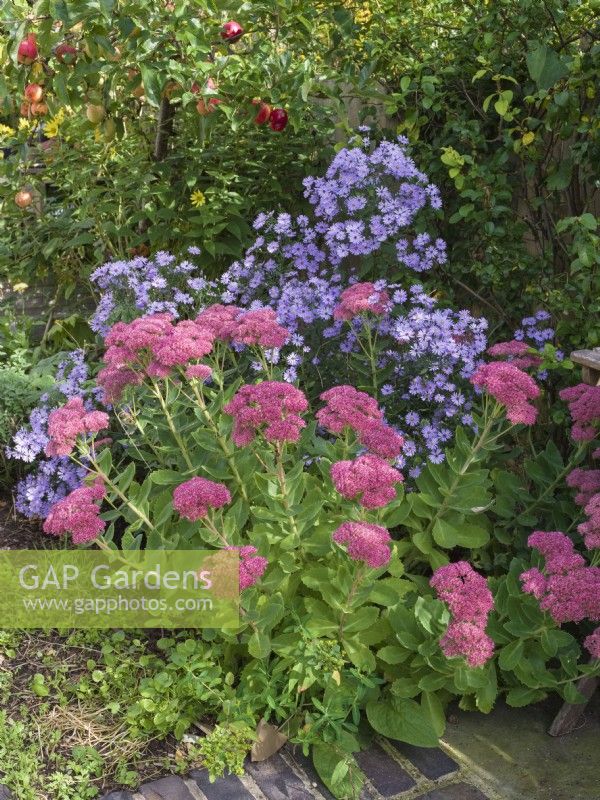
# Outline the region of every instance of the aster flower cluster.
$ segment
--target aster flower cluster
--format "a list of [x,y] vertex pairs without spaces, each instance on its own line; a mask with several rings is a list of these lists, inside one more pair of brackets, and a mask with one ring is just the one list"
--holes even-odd
[[437,569],[430,580],[430,584],[436,591],[439,598],[446,603],[450,611],[452,618],[446,632],[440,641],[440,647],[447,657],[464,657],[470,667],[481,667],[493,656],[494,642],[485,632],[489,614],[493,608],[493,598],[484,577],[474,571],[468,562],[461,561],[446,565]]
[[197,476],[176,487],[173,493],[173,508],[182,516],[191,521],[196,521],[207,515],[210,509],[217,509],[231,502],[231,495],[228,489],[224,484],[216,482]]
[[530,402],[539,396],[540,390],[534,380],[527,373],[510,363],[497,361],[479,366],[470,380],[474,385],[483,389],[493,397],[502,405],[506,407],[507,418],[514,424],[523,424],[530,425],[534,424],[538,413],[537,408]]
[[15,433],[11,447],[7,448],[7,457],[30,464],[30,471],[17,483],[15,502],[17,510],[26,517],[46,517],[51,507],[70,492],[81,485],[86,473],[85,469],[74,464],[64,455],[46,455],[46,448],[50,446],[49,420],[54,409],[74,398],[81,399],[85,412],[93,413],[98,404],[98,391],[88,387],[88,369],[83,350],[74,350],[58,364],[53,389],[40,397],[40,403],[31,413],[27,424]]
[[[549,326],[550,314],[544,310],[538,310],[533,316],[522,318],[521,327],[514,332],[512,340],[497,343],[488,349],[488,354],[495,358],[505,358],[510,363],[523,370],[536,369],[536,379],[541,380],[547,379],[547,370],[539,370],[542,360],[540,353],[548,343],[552,342],[555,336],[555,330]],[[557,361],[564,361],[564,353],[557,349],[554,354]]]
[[347,384],[329,389],[321,395],[321,399],[327,404],[317,412],[316,417],[320,424],[332,434],[341,434],[348,430],[353,431],[361,445],[375,455],[383,459],[398,458],[404,443],[403,437],[384,421],[382,412],[375,399]]
[[[348,257],[386,256],[392,268],[399,263],[416,272],[427,270],[446,260],[445,242],[425,234],[410,238],[407,232],[418,213],[427,207],[437,209],[442,207],[439,192],[416,167],[407,150],[407,140],[400,137],[396,142],[384,141],[374,147],[365,139],[337,153],[324,176],[304,179],[305,195],[312,207],[312,215],[260,214],[254,222],[257,237],[240,262],[236,262],[222,277],[224,303],[240,302],[246,308],[256,297],[256,290],[261,286],[274,289],[272,297],[278,296],[277,277],[282,267],[289,278],[302,277],[303,281],[317,277],[324,267],[335,284],[340,280],[338,268]],[[318,298],[314,295],[309,307],[318,306]]]
[[528,545],[538,551],[545,558],[543,571],[535,567],[521,574],[520,578],[524,592],[532,595],[539,600],[541,609],[548,612],[558,625],[568,622],[580,622],[585,618],[595,621],[600,620],[600,568],[587,565],[583,557],[574,550],[573,543],[569,537],[559,531],[547,532],[536,531],[528,538]]
[[45,533],[57,536],[70,533],[74,544],[82,544],[96,539],[105,529],[105,522],[100,517],[100,505],[96,502],[104,497],[105,489],[102,481],[96,481],[92,486],[81,486],[53,505],[44,521],[43,528]]
[[244,385],[236,393],[230,402],[224,406],[223,411],[234,418],[232,438],[237,446],[242,447],[250,444],[260,432],[267,441],[274,443],[293,442],[298,441],[301,430],[306,424],[300,415],[308,409],[308,402],[302,391],[284,382],[274,381],[265,381],[256,385]]
[[531,316],[523,318],[521,322],[521,327],[514,332],[514,339],[521,342],[526,343],[537,349],[543,349],[544,345],[554,339],[555,335],[555,331],[549,324],[551,316],[547,311],[540,309]]
[[166,313],[175,319],[188,317],[191,310],[202,306],[216,297],[216,283],[208,280],[194,261],[201,251],[196,247],[190,247],[187,258],[180,260],[170,253],[159,251],[150,258],[138,256],[130,260],[121,260],[109,262],[96,269],[91,276],[91,280],[101,291],[99,302],[90,323],[93,330],[104,336],[115,321],[125,321],[139,316]]

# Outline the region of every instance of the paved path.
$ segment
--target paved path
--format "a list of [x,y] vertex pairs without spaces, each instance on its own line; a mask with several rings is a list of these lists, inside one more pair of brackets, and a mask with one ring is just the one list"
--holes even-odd
[[[193,770],[187,779],[171,776],[142,785],[138,793],[119,791],[106,794],[101,800],[335,800],[318,778],[310,760],[297,748],[286,746],[283,750],[266,761],[255,763],[247,762],[245,775],[241,778],[231,775],[210,784],[206,770]],[[441,750],[416,748],[392,741],[382,741],[357,755],[357,762],[367,778],[360,800],[454,800],[488,800],[487,796],[474,786],[465,782],[458,764]]]

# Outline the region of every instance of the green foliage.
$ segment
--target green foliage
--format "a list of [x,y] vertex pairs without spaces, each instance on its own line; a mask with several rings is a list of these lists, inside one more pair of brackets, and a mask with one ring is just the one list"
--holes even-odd
[[[0,272],[18,282],[49,273],[68,288],[85,276],[87,268],[110,258],[129,255],[137,248],[183,250],[188,244],[202,244],[216,269],[238,254],[250,233],[247,220],[260,210],[294,198],[293,190],[311,165],[322,157],[338,104],[336,85],[343,77],[331,67],[333,9],[306,3],[255,3],[238,8],[207,1],[178,0],[172,12],[168,3],[140,0],[126,4],[38,0],[32,5],[19,2],[3,7],[0,17],[0,61],[4,68],[0,83],[1,143],[6,152],[2,163]],[[287,110],[290,124],[281,134],[254,123],[256,97]],[[18,117],[24,86],[32,82],[43,84],[48,115]],[[36,33],[40,59],[31,66],[17,64],[17,48],[25,33]],[[246,32],[239,42],[230,45],[219,38],[223,22],[237,14]],[[54,54],[55,47],[66,40],[79,51],[74,63],[61,63]],[[34,202],[24,211],[12,202],[16,191],[26,186],[33,192]],[[86,115],[89,105],[102,107],[104,119],[95,126]],[[195,107],[200,100],[213,111],[200,114]]]
[[[128,390],[120,402],[128,407],[122,433],[112,431],[116,446],[96,454],[90,442],[79,442],[80,456],[87,457],[90,477],[102,479],[109,499],[103,543],[114,549],[199,549],[252,544],[270,565],[261,580],[241,592],[242,615],[236,629],[206,630],[198,639],[175,637],[157,642],[160,655],[132,652],[133,663],[114,642],[103,646],[104,665],[89,664],[91,672],[76,691],[101,692],[114,713],[125,713],[129,728],[138,736],[175,734],[180,739],[201,716],[215,717],[220,727],[199,745],[213,775],[240,764],[246,745],[227,734],[228,726],[239,725],[252,731],[260,719],[269,722],[313,754],[318,771],[337,798],[352,798],[361,780],[353,755],[364,746],[365,719],[372,731],[419,746],[433,747],[444,732],[446,704],[455,697],[463,708],[490,712],[500,694],[514,705],[537,701],[551,691],[576,699],[575,683],[585,671],[576,634],[561,630],[520,587],[519,575],[528,568],[525,538],[541,515],[558,526],[574,518],[574,505],[561,490],[565,475],[583,458],[587,444],[566,464],[553,443],[525,458],[527,441],[506,421],[504,408],[484,394],[474,433],[459,429],[442,465],[428,464],[417,479],[415,492],[402,492],[384,508],[367,509],[337,494],[330,477],[331,464],[357,455],[359,445],[350,435],[328,440],[317,434],[315,421],[309,418],[298,443],[271,443],[260,435],[244,448],[231,443],[231,418],[222,410],[240,386],[240,363],[229,347],[218,344],[211,357],[212,385],[184,378],[147,381]],[[435,598],[425,572],[462,557],[490,574],[496,605],[489,628],[498,650],[485,666],[472,667],[462,658],[447,658],[439,644],[451,618],[445,604]],[[394,532],[388,563],[374,570],[331,541],[337,527],[348,520],[376,524]],[[232,501],[192,522],[173,511],[173,490],[195,474],[228,485]]]
[[70,758],[61,760],[47,775],[43,774],[42,767],[44,758],[43,747],[53,745],[48,741],[42,743],[39,730],[28,726],[27,719],[16,721],[8,718],[5,711],[0,711],[0,775],[3,783],[7,784],[17,800],[38,800],[42,792],[49,791],[51,797],[57,800],[90,800],[98,795],[98,790],[93,784],[93,780],[102,774],[104,763],[102,758],[93,747],[74,747]]
[[226,725],[218,725],[206,736],[201,740],[198,749],[200,755],[212,781],[224,773],[232,773],[238,775],[244,775],[244,763],[247,753],[255,738],[254,731],[246,725],[233,723]]
[[350,45],[350,58],[364,58],[364,73],[379,78],[387,91],[384,100],[387,112],[397,120],[399,132],[408,136],[427,175],[441,188],[447,212],[440,230],[450,245],[448,264],[443,276],[449,295],[474,304],[512,332],[523,313],[542,303],[556,316],[559,339],[572,345],[599,345],[600,331],[592,304],[599,293],[600,283],[594,246],[596,225],[597,165],[600,158],[598,116],[599,43],[593,31],[598,11],[594,0],[501,0],[485,3],[467,3],[451,0],[384,2],[378,4],[364,3],[354,16],[363,24],[364,47],[359,52]]

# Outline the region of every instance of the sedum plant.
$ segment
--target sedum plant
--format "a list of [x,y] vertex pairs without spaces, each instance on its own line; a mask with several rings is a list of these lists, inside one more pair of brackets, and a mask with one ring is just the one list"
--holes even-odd
[[[240,555],[239,585],[242,611],[238,628],[201,633],[210,657],[196,675],[214,676],[212,658],[226,674],[218,705],[206,698],[222,730],[268,719],[312,754],[317,770],[337,798],[355,797],[363,780],[353,756],[364,744],[364,719],[372,731],[420,746],[435,746],[445,727],[445,707],[453,697],[463,706],[488,712],[501,692],[513,706],[535,701],[551,690],[577,702],[576,680],[583,674],[598,672],[598,661],[581,665],[577,630],[565,630],[519,579],[533,564],[515,558],[506,573],[488,580],[471,565],[490,534],[488,464],[504,438],[536,422],[539,385],[514,363],[499,361],[480,366],[471,379],[483,401],[475,413],[476,431],[461,432],[443,465],[428,465],[418,480],[416,490],[405,494],[402,474],[394,464],[405,443],[372,396],[346,383],[324,391],[314,411],[302,389],[279,379],[267,353],[285,344],[290,335],[268,308],[248,311],[213,304],[195,319],[176,322],[162,312],[112,326],[97,383],[112,414],[93,409],[77,396],[49,415],[47,453],[51,457],[68,457],[88,474],[85,484],[54,504],[43,526],[47,534],[72,536],[73,543],[108,548],[236,548]],[[262,381],[243,384],[238,363],[246,351],[263,365]],[[584,616],[600,616],[590,590]],[[229,764],[228,758],[212,758],[214,770]],[[214,756],[212,738],[204,748]],[[588,570],[582,580],[597,580]]]

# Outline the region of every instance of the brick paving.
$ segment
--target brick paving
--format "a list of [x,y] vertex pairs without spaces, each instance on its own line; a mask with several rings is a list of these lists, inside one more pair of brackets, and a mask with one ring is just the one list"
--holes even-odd
[[[210,783],[206,770],[192,770],[186,779],[173,775],[143,784],[137,792],[117,790],[104,795],[100,800],[334,800],[333,796],[321,782],[309,758],[305,757],[299,748],[288,745],[284,749],[264,762],[247,762],[244,777],[229,775]],[[466,782],[457,763],[441,750],[419,748],[392,741],[374,743],[366,750],[356,754],[357,762],[367,779],[360,800],[490,800],[479,789]],[[0,800],[13,800],[8,790],[0,785]]]
[[[192,770],[187,778],[172,776],[144,784],[137,793],[113,792],[106,795],[100,800],[334,800],[333,796],[321,782],[310,760],[303,755],[300,748],[288,745],[265,762],[247,762],[244,777],[229,775],[210,783],[206,770]],[[387,741],[373,744],[366,750],[356,754],[357,761],[367,780],[360,800],[488,800],[487,796],[474,786],[466,782],[456,762],[440,749],[427,749],[414,747],[397,742]]]

